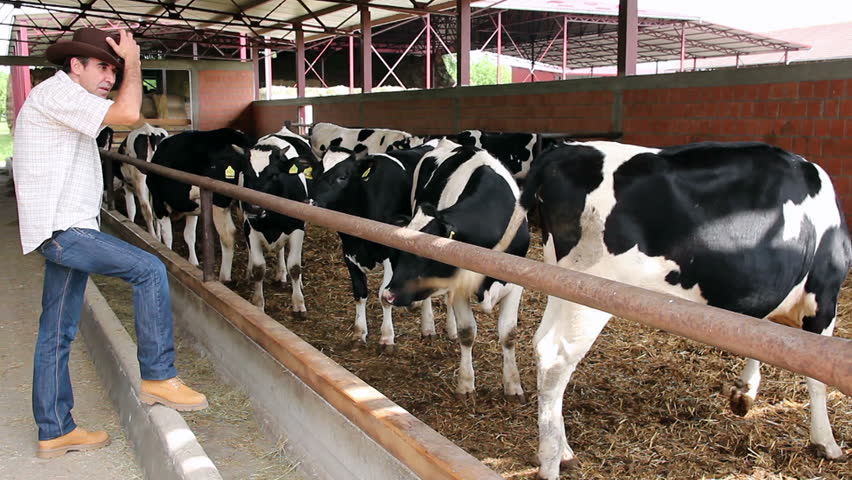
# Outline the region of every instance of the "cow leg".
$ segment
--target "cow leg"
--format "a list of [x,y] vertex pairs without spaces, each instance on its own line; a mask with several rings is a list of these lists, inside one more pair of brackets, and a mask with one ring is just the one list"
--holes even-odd
[[248,222],[245,222],[243,227],[249,230],[248,239],[248,278],[253,282],[254,286],[251,302],[260,309],[264,311],[265,305],[263,290],[263,283],[265,275],[266,266],[263,243],[261,234],[249,226]]
[[219,282],[231,282],[232,265],[234,252],[236,228],[233,221],[230,208],[225,208],[213,206],[213,219],[219,238],[222,255],[219,276]]
[[356,315],[353,332],[353,340],[357,346],[359,344],[366,344],[367,329],[366,301],[368,292],[367,279],[365,274],[357,265],[346,257],[345,262],[350,274],[354,298],[356,302]]
[[457,397],[462,398],[471,398],[475,396],[475,376],[472,361],[472,348],[476,337],[477,329],[476,323],[472,309],[467,296],[463,295],[452,296],[452,305],[458,325],[458,337],[460,348],[461,357],[459,371],[459,377],[456,392]]
[[746,364],[739,377],[729,391],[729,401],[732,412],[740,416],[745,416],[752,406],[756,398],[761,380],[760,368],[761,364],[759,361],[752,359],[747,359]]
[[162,218],[158,219],[158,223],[160,231],[161,236],[161,240],[167,248],[172,249],[173,241],[173,234],[171,221],[170,217],[167,216]]
[[138,199],[141,212],[144,219],[150,235],[156,237],[156,233],[154,228],[153,213],[150,201],[150,193],[145,182],[145,176],[143,175],[137,190],[138,194]]
[[195,246],[196,242],[196,230],[198,219],[198,215],[187,215],[185,218],[184,237],[189,253],[189,261],[193,266],[198,266],[199,264]]
[[[299,319],[306,319],[306,309],[302,287],[303,283],[302,281],[301,268],[302,253],[305,233],[304,230],[295,230],[288,236],[288,254],[286,264],[287,269],[289,272],[292,285],[292,309],[294,318]],[[282,278],[282,282],[286,281],[286,278]]]
[[578,463],[567,441],[562,412],[564,391],[577,365],[586,354],[612,315],[550,296],[541,323],[535,334],[534,341],[538,367],[537,378],[539,412],[539,477],[550,480],[558,478],[560,466],[573,466]]
[[136,207],[134,195],[132,190],[126,186],[123,188],[124,192],[125,201],[126,205],[127,217],[132,223],[135,223]]
[[427,342],[430,342],[437,337],[435,326],[432,301],[432,297],[428,297],[422,301],[421,308],[421,339]]
[[379,289],[378,296],[382,309],[381,337],[379,343],[379,352],[393,353],[395,346],[394,342],[395,336],[392,313],[392,306],[383,300],[383,294],[392,277],[393,272],[391,263],[389,259],[385,259],[382,264],[383,266],[383,278]]
[[517,338],[517,331],[518,311],[524,287],[514,284],[507,284],[502,288],[507,291],[500,302],[498,322],[498,329],[499,341],[503,352],[503,385],[505,398],[511,401],[524,402],[525,398],[516,361],[515,350],[515,345]]
[[446,324],[445,328],[447,335],[449,339],[454,340],[458,339],[458,331],[455,313],[448,294],[444,296],[446,308]]

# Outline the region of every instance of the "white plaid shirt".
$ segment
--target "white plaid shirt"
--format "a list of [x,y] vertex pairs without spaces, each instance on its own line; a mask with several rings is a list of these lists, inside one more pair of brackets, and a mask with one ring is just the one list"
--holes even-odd
[[103,187],[101,164],[96,139],[107,111],[113,102],[90,93],[63,72],[58,70],[55,75],[34,87],[18,114],[14,136],[14,176],[22,250],[25,255],[34,250],[55,231],[76,227],[98,229],[98,219]]

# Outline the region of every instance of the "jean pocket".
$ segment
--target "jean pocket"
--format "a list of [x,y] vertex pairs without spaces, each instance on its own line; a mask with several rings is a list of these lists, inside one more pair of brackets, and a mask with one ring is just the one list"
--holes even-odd
[[63,248],[61,244],[56,239],[54,236],[44,241],[38,248],[39,252],[47,259],[55,263],[61,263]]

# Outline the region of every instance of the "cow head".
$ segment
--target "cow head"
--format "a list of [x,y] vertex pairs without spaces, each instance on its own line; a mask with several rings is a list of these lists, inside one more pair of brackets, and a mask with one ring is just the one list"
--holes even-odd
[[[307,201],[308,186],[311,182],[310,159],[304,160],[301,156],[292,157],[288,155],[294,150],[290,145],[281,147],[269,145],[256,146],[251,151],[251,169],[252,173],[258,168],[262,168],[245,186],[258,191],[283,198],[299,201]],[[249,221],[281,215],[258,206],[246,203],[240,203]]]
[[[402,251],[398,251],[391,259],[393,266],[393,276],[381,299],[389,304],[396,306],[408,306],[413,302],[422,300],[428,297],[438,290],[447,286],[451,277],[456,273],[457,267]],[[407,228],[445,238],[460,240],[457,229],[446,217],[443,213],[430,204],[423,204],[418,207],[414,216],[408,224]]]
[[312,186],[311,197],[313,204],[324,208],[340,209],[340,203],[345,198],[348,191],[359,188],[359,182],[367,181],[375,164],[375,159],[367,155],[366,148],[357,148],[353,151],[339,147],[332,147],[324,155],[322,161],[311,164],[314,182]]

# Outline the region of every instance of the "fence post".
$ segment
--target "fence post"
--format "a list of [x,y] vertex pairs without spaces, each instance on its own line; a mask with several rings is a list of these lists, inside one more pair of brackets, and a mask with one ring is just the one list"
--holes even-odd
[[214,229],[212,215],[212,191],[205,189],[200,189],[201,199],[201,210],[203,234],[202,252],[203,270],[203,282],[213,281],[213,267],[215,254],[213,245]]
[[113,160],[102,156],[104,180],[106,190],[107,210],[115,210],[113,185],[114,183]]

